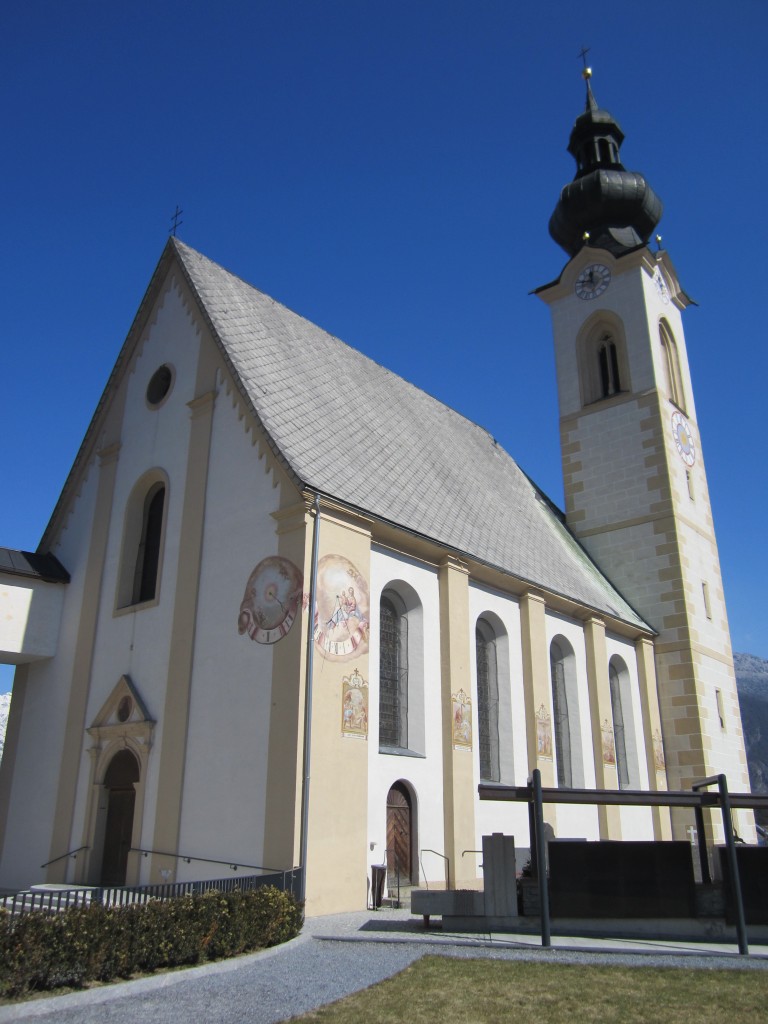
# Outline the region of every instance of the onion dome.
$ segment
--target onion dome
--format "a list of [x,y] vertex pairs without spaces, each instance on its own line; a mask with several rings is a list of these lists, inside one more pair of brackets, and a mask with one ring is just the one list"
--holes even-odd
[[587,90],[585,111],[576,119],[567,148],[576,161],[577,172],[573,181],[564,187],[549,224],[550,236],[572,257],[586,244],[605,249],[618,256],[647,243],[661,217],[663,208],[661,201],[640,173],[627,171],[620,162],[619,151],[624,135],[618,124],[609,112],[599,108],[590,85],[591,69],[585,68],[583,72]]

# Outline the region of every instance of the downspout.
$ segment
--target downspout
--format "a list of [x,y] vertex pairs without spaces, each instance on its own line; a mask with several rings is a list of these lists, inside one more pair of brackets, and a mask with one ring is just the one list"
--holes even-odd
[[307,639],[304,730],[302,798],[300,854],[300,889],[299,896],[302,904],[306,897],[306,885],[310,780],[312,707],[314,652],[314,619],[316,604],[317,574],[319,542],[320,516],[319,496],[316,492],[314,504],[314,519],[312,561],[309,598],[309,619]]

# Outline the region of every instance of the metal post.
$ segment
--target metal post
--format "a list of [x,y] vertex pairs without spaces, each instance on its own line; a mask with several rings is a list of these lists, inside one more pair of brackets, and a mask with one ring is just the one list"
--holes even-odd
[[314,651],[314,619],[316,599],[320,523],[320,509],[319,494],[315,493],[314,505],[313,544],[308,617],[305,700],[303,766],[303,783],[301,825],[300,862],[301,873],[299,883],[300,902],[304,903],[306,896],[307,858],[309,817],[309,804],[311,769],[311,740]]
[[536,814],[533,799],[528,804],[529,830],[530,854],[529,858],[532,878],[536,876],[537,870],[536,839],[537,830],[536,825]]
[[717,779],[719,789],[731,885],[737,918],[737,930],[739,953],[745,956],[749,953],[739,872],[733,830],[732,817],[726,775],[720,774]]
[[709,884],[712,882],[707,851],[703,811],[701,803],[694,808],[697,833],[697,846],[701,871],[702,883]]
[[534,769],[532,777],[535,817],[536,849],[536,861],[539,884],[540,911],[541,921],[541,943],[543,947],[551,947],[551,941],[548,884],[546,865],[546,848],[545,844],[542,795],[541,774],[539,769]]

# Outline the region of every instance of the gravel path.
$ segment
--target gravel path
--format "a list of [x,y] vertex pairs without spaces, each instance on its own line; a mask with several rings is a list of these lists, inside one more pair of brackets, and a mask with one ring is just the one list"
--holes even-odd
[[554,962],[702,968],[732,968],[768,970],[768,957],[709,953],[680,954],[672,944],[658,944],[649,952],[610,951],[610,946],[596,952],[596,942],[579,949],[543,948],[524,941],[518,944],[508,936],[481,937],[447,936],[436,930],[426,934],[405,912],[376,915],[346,915],[309,921],[302,935],[283,946],[241,958],[84,991],[0,1007],[0,1023],[25,1019],[62,1024],[188,1024],[202,1020],[209,1024],[274,1024],[338,999],[392,976],[426,953],[463,958],[521,959]]

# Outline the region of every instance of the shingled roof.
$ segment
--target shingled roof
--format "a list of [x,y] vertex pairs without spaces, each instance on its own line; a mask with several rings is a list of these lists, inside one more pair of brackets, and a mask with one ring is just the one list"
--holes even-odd
[[[565,526],[561,515],[485,429],[285,307],[174,238],[168,244],[174,248],[201,310],[275,451],[298,485],[305,486],[541,587],[632,624],[648,628],[593,563]],[[360,414],[350,418],[350,394]]]

